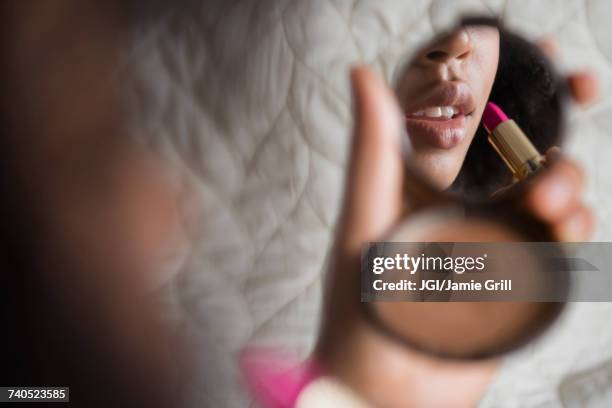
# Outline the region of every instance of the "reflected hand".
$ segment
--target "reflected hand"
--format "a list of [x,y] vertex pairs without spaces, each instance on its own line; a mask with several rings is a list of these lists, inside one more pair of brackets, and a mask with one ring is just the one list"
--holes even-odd
[[[546,164],[548,168],[546,172],[536,179],[528,191],[524,201],[528,210],[539,219],[550,225],[554,237],[560,241],[582,241],[587,239],[591,236],[594,225],[593,213],[581,200],[584,184],[584,175],[578,163],[574,160],[562,156],[559,148],[553,147],[546,152]],[[596,78],[593,74],[587,71],[578,71],[567,76],[566,79],[571,96],[578,105],[588,105],[597,99],[598,93],[598,86]],[[550,59],[555,59],[558,53],[556,41],[548,36],[539,42],[540,47]]]

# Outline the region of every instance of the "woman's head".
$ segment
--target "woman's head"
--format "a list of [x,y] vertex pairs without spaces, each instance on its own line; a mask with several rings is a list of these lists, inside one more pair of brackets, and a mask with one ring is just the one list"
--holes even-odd
[[469,147],[479,126],[481,116],[489,97],[498,68],[500,36],[497,27],[481,25],[463,27],[437,39],[418,53],[399,79],[397,90],[398,98],[406,118],[406,126],[412,149],[411,160],[416,169],[421,172],[437,186],[443,189],[448,188],[458,175]]

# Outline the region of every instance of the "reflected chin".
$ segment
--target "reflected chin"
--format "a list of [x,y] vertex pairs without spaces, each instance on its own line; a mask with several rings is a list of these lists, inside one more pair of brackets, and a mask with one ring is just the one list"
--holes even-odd
[[447,151],[439,150],[433,150],[430,152],[415,152],[414,157],[414,163],[418,172],[430,183],[436,188],[440,190],[444,190],[450,187],[458,175],[463,162],[464,155],[459,152],[451,154]]

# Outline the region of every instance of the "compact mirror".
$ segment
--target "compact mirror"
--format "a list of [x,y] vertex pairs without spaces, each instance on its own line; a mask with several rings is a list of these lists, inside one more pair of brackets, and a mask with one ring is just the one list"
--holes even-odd
[[[418,50],[396,76],[395,91],[405,116],[406,130],[407,202],[426,209],[419,214],[413,215],[389,237],[388,242],[525,242],[551,240],[544,226],[517,210],[515,198],[524,182],[546,170],[545,152],[551,147],[561,145],[565,90],[548,59],[537,46],[504,28],[498,21],[486,18],[469,18],[461,21],[456,28],[433,39]],[[473,301],[450,302],[434,297],[434,301],[379,301],[364,303],[367,316],[381,330],[414,348],[444,357],[465,359],[491,357],[514,349],[534,338],[554,321],[562,309],[564,303],[556,301]],[[514,278],[531,291],[532,299],[538,299],[537,291],[560,285],[559,293],[566,291],[567,280],[537,275],[542,263],[536,250],[505,255],[521,259],[524,269],[512,271]],[[509,272],[501,263],[500,276]],[[418,250],[422,256],[427,250]]]

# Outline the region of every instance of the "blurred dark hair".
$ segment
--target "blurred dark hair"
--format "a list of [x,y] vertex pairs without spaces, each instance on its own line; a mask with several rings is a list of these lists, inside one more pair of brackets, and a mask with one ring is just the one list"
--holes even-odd
[[[518,36],[500,28],[500,54],[498,70],[489,99],[499,105],[522,129],[542,154],[550,147],[559,143],[561,137],[562,113],[562,89],[546,57],[535,45]],[[486,130],[480,125],[468,150],[464,163],[458,176],[451,186],[450,191],[469,195],[488,195],[511,182],[512,174],[488,142]]]

